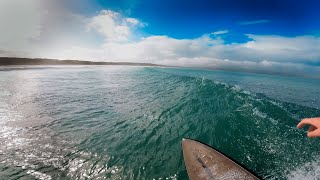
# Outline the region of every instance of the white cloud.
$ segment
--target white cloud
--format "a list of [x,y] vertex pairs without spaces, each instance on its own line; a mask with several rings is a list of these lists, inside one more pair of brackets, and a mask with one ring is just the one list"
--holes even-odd
[[125,18],[125,22],[126,20],[129,24],[130,23],[134,25],[138,25],[140,23],[137,19],[133,18]]
[[242,59],[244,58],[252,60],[265,59],[280,62],[314,62],[319,61],[320,57],[320,37],[310,36],[285,37],[281,36],[265,35],[253,35],[249,34],[248,37],[252,39],[246,43],[230,46],[229,51],[235,51],[229,57],[235,58],[237,57]]
[[137,19],[133,18],[126,18],[122,17],[119,13],[109,10],[102,10],[98,15],[90,19],[90,21],[88,25],[88,29],[91,30],[95,30],[104,36],[106,41],[114,41],[119,42],[128,41],[130,37],[132,34],[132,26],[135,26],[140,24],[140,23]]
[[241,22],[238,24],[243,25],[248,25],[261,24],[268,23],[271,21],[269,20],[264,19],[260,20],[248,21]]
[[222,30],[218,31],[212,32],[213,35],[219,35],[229,33],[229,30]]

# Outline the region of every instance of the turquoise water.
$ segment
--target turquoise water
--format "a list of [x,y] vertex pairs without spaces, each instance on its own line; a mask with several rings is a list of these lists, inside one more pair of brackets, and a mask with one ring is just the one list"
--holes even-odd
[[267,179],[316,179],[320,174],[320,139],[307,139],[305,130],[300,130],[295,127],[301,118],[319,116],[320,112],[320,80],[311,79],[205,70],[140,67],[113,67],[86,66],[82,67],[72,67],[9,69],[0,71],[0,179],[104,179],[188,179],[184,165],[180,143],[183,137],[193,138],[215,147],[244,165],[261,177]]

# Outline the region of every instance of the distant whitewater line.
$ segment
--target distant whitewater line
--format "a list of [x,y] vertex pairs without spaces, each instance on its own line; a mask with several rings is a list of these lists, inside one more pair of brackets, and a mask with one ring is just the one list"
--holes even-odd
[[7,57],[0,57],[0,66],[15,65],[118,65],[137,66],[164,66],[150,63],[141,63],[123,62],[98,62],[90,61],[70,60],[64,60],[48,59],[34,58],[36,59],[29,58],[25,58]]

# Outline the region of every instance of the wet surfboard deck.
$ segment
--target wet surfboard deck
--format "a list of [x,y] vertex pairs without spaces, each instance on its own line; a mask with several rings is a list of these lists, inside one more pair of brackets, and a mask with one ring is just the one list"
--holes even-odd
[[191,139],[182,139],[182,146],[185,165],[189,176],[190,180],[209,180],[213,179],[222,180],[227,180],[231,179],[236,180],[244,180],[242,179],[251,180],[256,180],[260,178],[258,178],[247,170],[239,165],[235,162],[221,153],[214,149],[206,145]]

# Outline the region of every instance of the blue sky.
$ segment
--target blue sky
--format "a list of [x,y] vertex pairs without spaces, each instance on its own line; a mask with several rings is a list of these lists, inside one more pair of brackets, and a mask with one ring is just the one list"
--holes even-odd
[[100,61],[118,61],[143,62],[191,67],[280,74],[310,76],[320,76],[320,53],[320,1],[312,0],[220,0],[119,0],[32,0],[25,1],[14,0],[1,0],[0,5],[0,23],[5,25],[0,30],[0,56],[9,56],[38,57],[64,59],[76,59]]
[[83,0],[82,3],[72,1],[67,4],[76,12],[91,15],[103,9],[110,9],[121,13],[126,16],[134,17],[148,24],[143,30],[144,33],[155,35],[165,35],[176,38],[195,38],[212,31],[224,29],[229,29],[232,33],[228,39],[231,42],[243,41],[245,37],[243,34],[272,34],[277,35],[290,36],[319,34],[320,24],[319,20],[320,16],[318,12],[320,7],[320,2],[316,0],[309,0],[305,1],[297,0],[225,0],[153,0],[121,0],[117,1],[109,0]]

